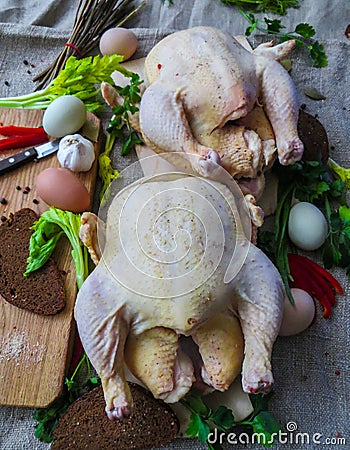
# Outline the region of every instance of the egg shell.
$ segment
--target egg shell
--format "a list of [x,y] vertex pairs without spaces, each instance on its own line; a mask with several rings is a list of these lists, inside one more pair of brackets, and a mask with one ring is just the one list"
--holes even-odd
[[328,227],[326,219],[322,212],[313,204],[306,202],[299,202],[292,207],[289,215],[288,224],[288,233],[291,240],[295,245],[301,249],[308,251],[312,251],[317,249],[322,246],[326,239],[328,232]]
[[38,175],[36,182],[36,187],[37,193],[45,203],[63,210],[79,213],[88,210],[90,207],[90,194],[82,182],[69,170],[65,168],[47,168]]
[[124,56],[124,61],[128,59],[135,53],[138,43],[137,37],[133,32],[129,30],[124,28],[117,27],[115,28],[111,28],[104,32],[100,39],[99,47],[102,55],[120,55]]
[[295,304],[291,304],[290,300],[286,296],[284,303],[283,317],[279,333],[280,336],[289,336],[298,334],[305,330],[310,326],[314,319],[316,310],[314,301],[310,295],[304,290],[297,288],[292,288],[291,291]]
[[72,134],[79,130],[85,123],[87,114],[85,104],[78,98],[72,95],[65,95],[55,99],[48,107],[45,112],[43,118],[43,127],[46,133],[57,138],[70,134]]

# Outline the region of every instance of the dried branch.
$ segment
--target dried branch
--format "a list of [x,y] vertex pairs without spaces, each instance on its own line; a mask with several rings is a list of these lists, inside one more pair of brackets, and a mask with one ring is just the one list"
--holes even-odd
[[145,0],[135,5],[135,0],[80,0],[76,13],[73,30],[67,42],[59,55],[55,61],[33,79],[34,82],[40,81],[35,89],[42,89],[53,80],[64,66],[68,58],[73,54],[79,59],[91,53],[98,44],[101,36],[109,28],[122,26],[136,13],[145,5]]

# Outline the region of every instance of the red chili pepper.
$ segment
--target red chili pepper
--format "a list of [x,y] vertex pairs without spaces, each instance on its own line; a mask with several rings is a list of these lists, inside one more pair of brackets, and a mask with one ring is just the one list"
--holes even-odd
[[7,136],[21,136],[37,134],[40,135],[47,135],[42,127],[32,127],[16,126],[12,125],[4,126],[1,123],[0,130],[0,135]]
[[[323,315],[326,319],[330,316],[332,308],[335,302],[335,296],[329,280],[329,276],[325,276],[324,272],[332,277],[328,272],[309,259],[295,254],[289,254],[288,258],[291,274],[294,280],[292,284],[293,287],[298,287],[309,293],[313,298],[318,300],[323,307]],[[337,289],[341,285],[334,279],[336,282]]]
[[335,302],[335,295],[331,285],[327,278],[324,277],[321,273],[316,270],[313,265],[309,264],[310,260],[304,257],[299,257],[299,255],[294,254],[290,254],[288,258],[290,260],[294,259],[297,265],[299,265],[302,269],[308,276],[308,280],[310,279],[315,280],[319,287],[319,291],[323,292],[328,298],[333,306]]
[[326,295],[320,290],[319,286],[312,277],[309,278],[305,276],[305,270],[293,260],[289,260],[290,271],[294,281],[290,283],[292,287],[299,288],[307,292],[314,300],[318,300],[321,304],[323,308],[323,315],[326,319],[330,316],[332,308],[332,304]]
[[322,267],[313,261],[308,258],[295,254],[291,254],[293,258],[294,258],[309,265],[310,266],[317,272],[329,281],[332,286],[337,293],[342,294],[343,294],[343,289],[339,282],[326,270]]
[[79,335],[77,330],[75,331],[74,342],[73,353],[69,369],[69,376],[71,376],[74,371],[75,370],[83,355],[84,351]]
[[40,144],[48,141],[48,137],[45,132],[45,134],[28,134],[28,135],[12,137],[0,140],[0,151],[5,150],[9,150]]

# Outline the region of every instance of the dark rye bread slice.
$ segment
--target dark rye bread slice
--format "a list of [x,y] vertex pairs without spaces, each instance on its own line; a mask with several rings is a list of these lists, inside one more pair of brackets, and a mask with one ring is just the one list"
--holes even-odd
[[325,129],[318,119],[310,114],[301,109],[299,110],[298,129],[298,133],[300,138],[304,145],[304,149],[303,160],[308,161],[316,161],[320,159],[323,163],[327,162],[329,154],[329,146],[328,137]]
[[179,427],[178,419],[175,414],[167,404],[160,400],[155,399],[152,394],[143,388],[133,383],[129,383],[134,402],[134,408],[132,416],[126,421],[111,421],[107,416],[105,410],[105,402],[102,387],[95,388],[75,401],[59,420],[53,434],[55,440],[51,446],[51,450],[64,450],[68,449],[81,450],[125,450],[138,449],[142,450],[157,447],[168,443],[176,437]]
[[65,294],[64,283],[62,275],[53,259],[50,257],[46,264],[41,268],[25,277],[23,275],[26,268],[26,264],[29,253],[29,242],[33,231],[29,229],[38,218],[35,212],[28,208],[24,208],[9,216],[6,222],[2,223],[0,227],[0,293],[5,300],[15,306],[42,315],[52,315],[61,311],[65,306]]

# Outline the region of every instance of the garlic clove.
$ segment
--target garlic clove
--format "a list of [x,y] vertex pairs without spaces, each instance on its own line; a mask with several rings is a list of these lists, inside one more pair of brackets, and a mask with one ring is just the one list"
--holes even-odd
[[57,155],[58,160],[61,166],[69,169],[75,172],[85,172],[90,170],[95,159],[95,153],[94,146],[91,141],[90,141],[79,134],[75,134],[71,135],[67,135],[61,139]]

